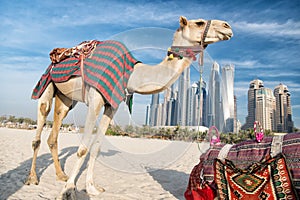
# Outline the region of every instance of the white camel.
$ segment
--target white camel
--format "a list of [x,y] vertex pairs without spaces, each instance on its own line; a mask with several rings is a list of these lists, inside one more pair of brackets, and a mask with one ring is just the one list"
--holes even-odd
[[[104,191],[104,189],[94,185],[93,174],[93,170],[96,158],[100,150],[100,145],[108,127],[116,111],[108,104],[101,94],[93,87],[86,86],[85,91],[82,90],[82,79],[79,77],[74,77],[65,82],[58,83],[52,82],[49,84],[39,99],[38,104],[37,130],[35,138],[32,143],[33,153],[32,167],[25,184],[38,184],[38,179],[36,173],[36,161],[41,140],[41,133],[47,117],[51,109],[53,96],[55,99],[54,118],[52,130],[47,141],[53,158],[56,174],[58,180],[67,181],[59,197],[76,199],[75,188],[75,179],[88,153],[90,153],[90,157],[88,163],[86,181],[86,192],[90,195],[97,195]],[[185,69],[191,65],[194,55],[190,55],[190,52],[183,52],[184,57],[177,57],[174,51],[174,58],[167,56],[157,65],[151,66],[141,63],[137,63],[128,81],[127,88],[130,93],[151,94],[160,92],[171,86]],[[85,125],[83,140],[77,150],[77,159],[69,178],[62,170],[58,156],[57,140],[62,121],[66,116],[72,105],[73,101],[85,102],[88,106],[88,110]],[[230,26],[227,22],[219,20],[205,20],[201,19],[193,20],[188,20],[184,17],[180,17],[180,26],[174,35],[172,46],[185,49],[199,49],[199,47],[205,47],[209,44],[224,40],[229,40],[233,34]],[[96,137],[92,137],[92,132],[100,111],[104,105],[104,111],[99,126]]]

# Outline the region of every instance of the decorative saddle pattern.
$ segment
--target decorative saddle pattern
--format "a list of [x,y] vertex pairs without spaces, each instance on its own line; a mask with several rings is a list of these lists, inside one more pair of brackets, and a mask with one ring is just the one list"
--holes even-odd
[[[281,153],[284,155],[284,168],[289,171],[291,183],[296,193],[300,199],[300,133],[291,133],[280,137],[276,136],[272,137],[264,137],[262,141],[258,142],[255,140],[248,140],[232,146],[223,158],[225,158],[235,165],[235,169],[254,169],[254,163],[264,163],[270,156],[274,158]],[[216,158],[224,160],[219,157],[224,151],[224,147],[229,146],[224,144],[214,145],[205,153],[200,156],[199,164],[195,165],[190,175],[188,186],[184,196],[188,200],[200,200],[200,198],[196,197],[203,194],[201,187],[205,182],[206,187],[210,187],[213,191],[216,197],[218,197],[215,179],[216,173],[215,168]],[[250,192],[260,186],[265,184],[265,182],[261,182],[261,175],[248,173],[241,175],[232,175],[231,180],[240,190]],[[251,185],[241,186],[242,182],[254,183]],[[272,166],[276,166],[270,164],[268,169]],[[279,197],[276,199],[287,199]],[[215,198],[204,198],[208,200]],[[225,173],[224,169],[220,173]],[[236,196],[232,199],[238,199]],[[221,183],[225,185],[225,181]],[[277,178],[279,176],[273,176]],[[231,198],[224,198],[225,199],[229,199]]]
[[298,199],[294,188],[291,179],[289,172],[286,165],[284,156],[280,154],[275,157],[267,160],[261,163],[256,163],[250,166],[244,170],[236,167],[231,161],[227,160],[224,162],[216,158],[215,165],[215,181],[217,185],[218,194],[220,199],[228,200],[233,199],[261,200],[294,199]]

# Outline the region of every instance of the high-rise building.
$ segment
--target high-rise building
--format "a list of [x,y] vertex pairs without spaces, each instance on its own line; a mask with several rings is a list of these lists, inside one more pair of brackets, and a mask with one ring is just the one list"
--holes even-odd
[[166,106],[166,121],[165,125],[168,126],[173,126],[177,125],[177,119],[178,107],[178,103],[177,96],[178,92],[175,86],[177,85],[175,84],[174,83],[171,87],[170,97],[171,98],[167,99]]
[[272,131],[285,132],[293,132],[293,126],[291,104],[290,93],[286,85],[280,84],[275,87],[274,91],[268,88],[264,88],[263,81],[257,79],[250,82],[250,86],[248,92],[248,115],[246,118],[246,122],[241,129],[253,128],[254,121],[259,121],[264,128]]
[[190,85],[190,67],[186,68],[180,76],[178,82],[178,111],[177,115],[178,119],[178,124],[182,126],[186,126],[187,124],[187,119],[188,101],[188,89]]
[[149,125],[152,126],[157,126],[157,118],[159,103],[159,93],[155,94],[152,95],[152,96],[150,108],[150,114]]
[[212,126],[216,126],[218,130],[222,130],[223,128],[221,120],[223,114],[221,108],[221,89],[220,84],[221,84],[220,80],[219,69],[219,64],[215,61],[212,66],[209,83],[208,88],[208,92],[207,111],[207,123],[208,127]]
[[152,107],[148,104],[146,107],[146,114],[145,121],[145,125],[148,126],[150,125],[150,107]]
[[[199,87],[197,83],[193,83],[189,89],[188,90],[188,99],[189,99],[188,103],[188,107],[187,120],[188,124],[186,125],[191,126],[195,123],[196,120],[197,122],[197,118],[199,115]],[[198,115],[198,116],[196,115],[197,113]]]
[[207,117],[207,97],[206,82],[202,81],[202,99],[200,95],[200,105],[202,109],[202,126],[206,126],[206,127],[208,126]]
[[276,100],[276,107],[275,118],[276,130],[279,132],[292,132],[293,130],[292,112],[291,107],[291,96],[287,86],[280,83],[279,85],[275,87],[274,91],[274,95]]
[[189,89],[188,96],[188,112],[187,125],[190,126],[204,126],[205,124],[205,119],[204,121],[205,115],[206,105],[205,100],[206,102],[206,84],[203,80],[201,85],[199,80],[198,82],[193,83]]
[[274,130],[274,121],[276,105],[275,104],[275,97],[274,97],[272,89],[263,87],[256,90],[256,97],[255,116],[255,120],[260,122],[261,126],[266,130]]
[[231,63],[231,65],[227,65],[222,68],[222,107],[223,115],[223,119],[221,119],[221,123],[223,121],[224,123],[222,132],[234,132],[234,125],[236,120],[235,116],[234,103],[235,102],[234,97],[234,67]]
[[166,89],[164,92],[164,100],[162,104],[161,119],[161,125],[165,125],[167,124],[168,112],[167,113],[168,109],[168,102],[169,102],[171,98],[172,92],[170,89]]
[[255,119],[256,113],[255,115],[256,107],[256,90],[260,88],[264,87],[263,83],[264,82],[258,79],[256,79],[252,81],[251,80],[250,85],[248,91],[248,116],[246,117],[246,121],[244,125],[242,127],[243,130],[245,130],[249,128],[253,128],[253,125],[256,120]]

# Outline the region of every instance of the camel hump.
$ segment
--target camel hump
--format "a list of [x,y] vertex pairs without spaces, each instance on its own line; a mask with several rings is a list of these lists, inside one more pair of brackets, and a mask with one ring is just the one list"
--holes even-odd
[[84,41],[77,45],[73,47],[69,48],[54,48],[49,54],[51,62],[54,64],[58,63],[66,59],[66,58],[73,57],[79,58],[82,54],[84,57],[88,57],[96,47],[97,45],[98,44],[102,42],[95,40],[91,40],[89,41]]

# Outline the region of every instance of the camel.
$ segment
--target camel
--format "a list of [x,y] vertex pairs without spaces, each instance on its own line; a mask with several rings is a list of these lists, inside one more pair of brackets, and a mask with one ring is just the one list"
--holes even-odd
[[[101,93],[97,91],[94,87],[86,86],[84,90],[82,89],[83,81],[80,77],[73,77],[67,81],[58,83],[52,82],[49,84],[38,101],[38,111],[36,135],[32,143],[33,152],[33,156],[31,168],[29,175],[25,183],[29,185],[40,183],[36,174],[36,161],[41,141],[42,130],[52,106],[52,99],[55,98],[53,126],[47,142],[53,158],[57,179],[63,181],[67,181],[58,198],[64,198],[69,197],[76,199],[76,190],[75,179],[88,153],[90,154],[87,170],[86,183],[86,192],[90,195],[99,195],[104,189],[94,185],[93,174],[93,170],[96,158],[100,150],[101,142],[112,119],[116,111],[111,105],[107,104],[105,99]],[[171,86],[178,78],[185,68],[189,67],[195,58],[193,52],[185,52],[183,57],[178,57],[175,52],[171,55],[165,57],[162,62],[155,66],[151,66],[141,63],[136,63],[127,83],[127,89],[129,93],[152,94],[160,92]],[[229,40],[233,34],[231,27],[227,22],[219,20],[203,20],[203,19],[189,20],[182,16],[179,18],[180,26],[174,35],[172,46],[188,48],[189,49],[198,49],[195,54],[197,54],[209,44],[224,40]],[[82,141],[77,150],[77,159],[69,178],[62,170],[58,156],[58,152],[57,141],[60,127],[63,120],[74,105],[74,102],[85,102],[88,106],[84,132]],[[96,136],[92,138],[92,132],[102,107],[104,107],[103,115],[100,121]]]
[[[300,191],[300,155],[299,151],[300,147],[300,133],[291,133],[283,135],[281,134],[268,137],[262,137],[262,130],[256,134],[255,139],[245,141],[235,144],[225,144],[220,141],[214,144],[212,136],[210,136],[210,148],[202,148],[199,163],[195,165],[191,172],[188,186],[184,195],[186,200],[195,199],[205,196],[207,200],[212,199],[217,196],[220,199],[238,199],[250,197],[250,199],[279,199],[280,195],[284,199],[299,199]],[[260,177],[262,181],[253,180],[253,177]],[[256,128],[256,121],[254,126]]]

